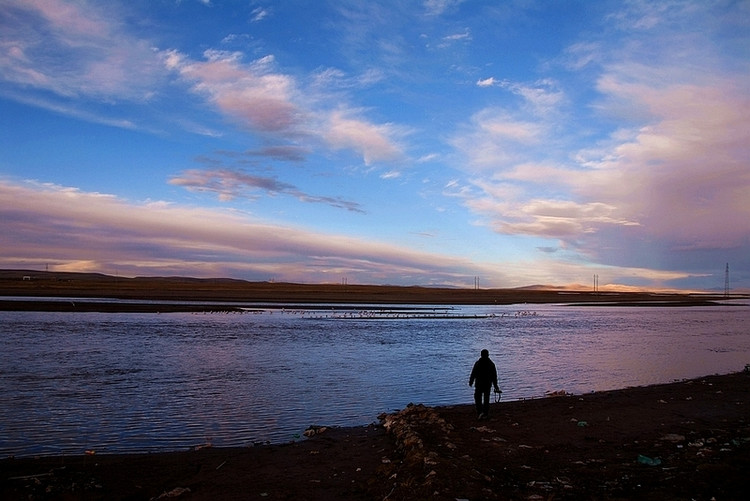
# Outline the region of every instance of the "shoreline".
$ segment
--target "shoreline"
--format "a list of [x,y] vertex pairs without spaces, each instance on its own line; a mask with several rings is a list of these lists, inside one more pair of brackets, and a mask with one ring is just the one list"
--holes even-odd
[[743,499],[750,488],[750,372],[745,371],[669,383],[582,394],[493,403],[489,421],[477,421],[471,404],[437,407],[411,405],[396,413],[379,416],[381,424],[349,428],[329,428],[303,441],[243,448],[204,448],[200,450],[135,454],[26,457],[0,460],[0,498],[10,499],[155,499],[165,493],[184,499],[426,499],[684,499]]
[[[241,305],[226,304],[218,299],[215,304],[196,304],[173,302],[112,302],[73,298],[69,301],[61,300],[7,300],[0,297],[0,311],[31,312],[60,312],[81,313],[86,312],[109,313],[226,313],[249,314],[266,309],[278,309],[286,305],[297,310],[314,310],[319,308],[321,304],[312,302],[303,304],[281,302],[274,304],[245,303]],[[745,304],[728,304],[713,300],[671,301],[649,301],[633,300],[618,302],[589,302],[583,303],[573,302],[539,301],[534,304],[562,304],[583,307],[669,307],[679,308],[705,306],[719,306],[726,307],[749,306]],[[370,309],[379,309],[381,305],[364,302],[347,303],[329,302],[325,305],[335,304],[337,310]],[[488,305],[492,303],[468,303],[439,303],[441,304],[458,306]],[[505,305],[520,304],[529,304],[520,300],[501,303]],[[423,301],[415,303],[392,303],[395,304],[434,304]],[[428,317],[438,318],[435,314]],[[460,314],[456,318],[464,318]]]

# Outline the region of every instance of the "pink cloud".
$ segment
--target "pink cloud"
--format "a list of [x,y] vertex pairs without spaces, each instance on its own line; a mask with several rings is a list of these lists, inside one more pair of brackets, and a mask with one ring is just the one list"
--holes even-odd
[[[548,120],[522,119],[520,113],[489,108],[475,115],[453,141],[465,160],[464,166],[474,177],[463,186],[451,189],[489,227],[500,233],[558,240],[558,246],[579,259],[629,269],[634,263],[661,268],[706,270],[700,266],[713,266],[726,260],[744,261],[743,251],[750,243],[750,176],[746,160],[750,157],[750,102],[745,75],[724,71],[716,60],[702,57],[711,50],[699,50],[692,66],[669,66],[668,47],[650,64],[627,59],[605,67],[595,84],[600,97],[591,103],[596,116],[621,125],[606,138],[588,142],[586,138],[562,137],[552,132],[565,129],[564,115],[539,116]],[[495,81],[484,80],[483,85],[502,85]]]
[[[607,160],[597,166],[599,181],[595,188],[600,195],[621,207],[623,211],[642,222],[644,231],[658,238],[671,240],[681,246],[711,241],[718,247],[742,244],[750,235],[750,181],[746,161],[750,156],[750,133],[746,117],[750,115],[750,97],[728,82],[718,79],[710,84],[687,84],[658,87],[636,83],[624,84],[615,75],[608,78],[601,88],[621,100],[625,99],[649,115],[648,124],[640,127],[627,140],[614,140]],[[590,197],[595,193],[584,186],[579,192]]]
[[4,244],[0,266],[18,267],[24,263],[48,263],[55,267],[112,272],[116,269],[126,275],[177,273],[199,276],[248,276],[265,279],[272,278],[294,281],[338,281],[343,273],[361,283],[398,283],[405,279],[424,284],[436,281],[450,283],[471,275],[472,264],[463,259],[415,251],[394,245],[328,233],[321,233],[257,221],[232,211],[179,206],[162,202],[133,203],[112,196],[49,185],[23,185],[0,181],[0,216],[3,220]]
[[[631,130],[618,130],[599,149],[584,152],[577,158],[579,165],[525,162],[513,165],[507,151],[493,152],[508,142],[505,138],[524,138],[506,131],[515,129],[511,123],[482,120],[480,129],[487,135],[475,134],[475,145],[490,140],[491,147],[481,149],[486,158],[480,162],[494,168],[494,179],[477,179],[474,183],[486,196],[466,201],[469,206],[495,220],[491,225],[504,233],[533,235],[577,241],[587,235],[599,234],[604,228],[629,226],[635,232],[677,248],[706,248],[712,244],[716,248],[742,245],[750,236],[750,181],[746,161],[750,156],[750,128],[746,127],[746,117],[750,115],[750,98],[728,81],[717,80],[710,85],[688,84],[657,85],[635,79],[632,70],[626,78],[612,73],[600,79],[600,90],[611,96],[612,111],[637,109],[643,124]],[[552,200],[530,199],[530,188],[543,186],[545,190],[559,194]]]
[[374,162],[396,160],[402,156],[402,151],[389,137],[394,134],[392,127],[385,125],[377,125],[352,117],[341,111],[335,111],[328,116],[327,127],[323,134],[326,141],[335,149],[350,148],[362,154],[365,164],[369,165]]
[[118,17],[108,10],[117,8],[112,5],[64,2],[52,0],[35,0],[23,1],[9,0],[4,7],[4,15],[0,20],[0,46],[5,54],[0,56],[0,76],[6,81],[50,91],[62,96],[83,96],[99,98],[134,100],[147,100],[153,94],[153,86],[165,76],[157,54],[149,43],[131,36],[109,19]]
[[170,51],[166,58],[167,67],[176,70],[194,85],[193,90],[198,93],[203,94],[223,113],[237,119],[247,127],[260,132],[271,132],[287,135],[293,135],[301,132],[303,110],[294,102],[297,91],[296,84],[291,77],[270,71],[273,58],[264,58],[246,66],[241,65],[239,54],[214,51],[208,51],[204,54],[208,60],[203,62],[189,61],[175,51]]
[[306,138],[311,142],[319,141],[336,150],[349,149],[361,155],[367,165],[377,162],[389,162],[402,158],[402,149],[393,138],[400,133],[394,126],[387,124],[374,124],[356,115],[354,111],[340,104],[333,111],[323,109],[316,94],[302,92],[296,80],[290,76],[274,71],[274,57],[268,56],[243,66],[240,54],[217,51],[208,51],[204,54],[207,61],[190,61],[176,51],[169,51],[165,56],[165,65],[170,69],[178,71],[183,77],[192,83],[194,92],[205,95],[224,114],[232,117],[254,131],[283,138]]
[[111,30],[108,22],[88,8],[80,4],[68,3],[55,0],[9,0],[10,4],[16,8],[28,9],[36,12],[54,28],[70,37],[94,38],[102,38],[108,36]]

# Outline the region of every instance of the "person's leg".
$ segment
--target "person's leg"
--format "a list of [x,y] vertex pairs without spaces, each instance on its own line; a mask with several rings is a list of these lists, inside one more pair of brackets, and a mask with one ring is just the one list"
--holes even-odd
[[490,394],[490,389],[487,389],[487,390],[483,392],[483,401],[482,412],[486,417],[489,416]]
[[481,415],[482,413],[483,408],[482,397],[482,392],[479,388],[475,388],[474,397],[477,415]]

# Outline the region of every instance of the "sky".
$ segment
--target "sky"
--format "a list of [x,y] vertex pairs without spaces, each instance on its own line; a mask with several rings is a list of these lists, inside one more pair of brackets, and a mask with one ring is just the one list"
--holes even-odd
[[630,1],[474,0],[257,0],[0,0],[0,268],[93,272],[124,276],[192,276],[292,282],[512,288],[539,284],[691,290],[724,290],[727,264],[731,290],[750,287],[750,1],[700,0]]

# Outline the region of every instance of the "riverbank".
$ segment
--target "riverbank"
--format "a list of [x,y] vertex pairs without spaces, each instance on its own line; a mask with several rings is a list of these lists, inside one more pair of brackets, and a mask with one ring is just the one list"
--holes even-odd
[[7,459],[0,460],[0,498],[5,499],[174,499],[197,500],[220,499],[398,500],[427,499],[449,500],[464,499],[745,499],[750,483],[750,373],[742,372],[658,385],[578,395],[567,395],[493,404],[490,419],[478,421],[471,405],[430,408],[414,404],[394,414],[380,416],[378,424],[352,428],[317,429],[309,439],[287,444],[231,449],[209,448],[180,452],[134,455],[83,454],[79,456]]

